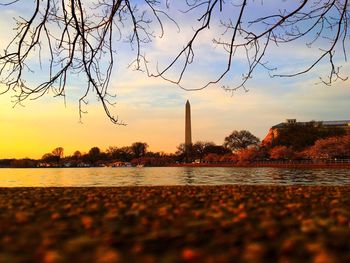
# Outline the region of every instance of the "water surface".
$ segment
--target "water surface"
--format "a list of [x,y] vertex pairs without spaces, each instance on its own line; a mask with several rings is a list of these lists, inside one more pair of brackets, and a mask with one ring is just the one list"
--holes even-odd
[[31,187],[42,187],[55,186],[59,187],[68,186],[135,186],[158,185],[212,185],[235,184],[264,184],[287,185],[296,185],[300,184],[311,185],[341,185],[350,184],[350,169],[297,169],[275,168],[240,168],[234,167],[230,168],[224,167],[215,168],[199,167],[144,167],[140,168],[126,167],[120,168],[52,168],[0,169],[0,187],[18,187],[22,186]]

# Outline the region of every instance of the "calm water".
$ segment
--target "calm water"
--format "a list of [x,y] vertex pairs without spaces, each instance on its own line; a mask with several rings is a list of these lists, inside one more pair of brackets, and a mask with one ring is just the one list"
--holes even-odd
[[210,168],[176,167],[148,168],[145,167],[141,168],[44,168],[22,169],[0,169],[0,187],[37,186],[124,186],[151,185],[195,185],[248,184],[275,184],[279,185],[292,184],[323,185],[339,185],[350,184],[350,169],[290,169],[268,168]]

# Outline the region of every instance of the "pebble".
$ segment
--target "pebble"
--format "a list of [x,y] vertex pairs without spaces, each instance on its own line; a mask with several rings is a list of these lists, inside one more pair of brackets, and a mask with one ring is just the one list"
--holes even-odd
[[42,188],[0,188],[0,262],[37,262],[50,263],[73,262],[117,262],[198,262],[202,263],[231,262],[276,262],[287,263],[298,262],[327,263],[350,262],[350,209],[349,186],[281,186],[225,185],[223,186],[170,186],[148,187]]

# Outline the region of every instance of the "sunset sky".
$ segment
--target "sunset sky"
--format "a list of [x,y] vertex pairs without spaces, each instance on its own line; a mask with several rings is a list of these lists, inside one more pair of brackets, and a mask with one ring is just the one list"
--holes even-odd
[[[114,125],[105,115],[100,104],[91,96],[89,105],[83,108],[89,112],[83,115],[82,123],[79,122],[77,99],[86,82],[75,79],[67,89],[67,104],[60,98],[54,98],[50,93],[37,100],[24,102],[24,107],[20,106],[13,108],[12,97],[14,93],[10,92],[0,96],[0,158],[21,158],[26,157],[37,158],[59,146],[64,147],[66,155],[71,155],[76,149],[86,153],[91,147],[97,146],[104,150],[109,146],[127,146],[137,141],[148,142],[151,151],[176,152],[176,146],[184,141],[184,113],[186,100],[190,100],[192,112],[192,131],[193,141],[203,140],[222,144],[225,136],[229,135],[232,131],[246,129],[262,139],[270,127],[291,117],[301,121],[318,120],[337,120],[350,119],[350,88],[349,81],[337,81],[330,87],[318,84],[320,75],[326,75],[329,69],[325,61],[309,74],[293,78],[270,78],[265,71],[258,70],[247,86],[250,91],[239,90],[232,93],[226,92],[221,88],[221,84],[229,84],[230,78],[225,78],[223,83],[210,86],[204,90],[192,92],[185,91],[160,79],[150,78],[140,72],[135,72],[127,68],[130,59],[128,51],[123,47],[118,55],[119,59],[110,84],[110,91],[117,94],[116,105],[110,110],[128,125],[126,126]],[[225,65],[223,52],[209,47],[213,35],[209,34],[201,39],[203,45],[196,55],[202,58],[198,67],[192,70],[186,77],[186,84],[192,88],[204,83],[206,79],[214,79],[219,69]],[[282,49],[271,50],[269,59],[277,65],[283,65],[282,72],[301,67],[312,61],[312,56],[319,51],[307,49],[301,44],[294,46],[286,51]],[[177,32],[169,25],[170,34],[163,39],[155,38],[148,50],[150,58],[161,63],[176,52],[177,46],[172,37]],[[22,12],[17,5],[11,8],[0,6],[0,49],[3,50],[13,32],[13,24],[12,17]],[[350,65],[339,57],[344,75],[350,75]],[[237,63],[237,71],[232,70],[231,78],[240,78],[240,58],[232,63]],[[186,29],[175,38],[186,43]],[[25,1],[28,6],[33,5],[32,1]]]

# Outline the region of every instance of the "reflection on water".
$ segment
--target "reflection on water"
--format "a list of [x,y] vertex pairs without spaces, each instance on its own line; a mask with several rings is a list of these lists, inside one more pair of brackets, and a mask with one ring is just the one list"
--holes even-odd
[[350,184],[350,169],[302,169],[258,168],[224,168],[184,167],[164,167],[150,168],[152,167],[134,168],[127,167],[123,168],[44,168],[22,169],[0,169],[0,187],[36,186],[125,186],[148,185],[211,185],[234,184],[275,184],[279,185],[292,184],[323,185],[339,185]]

